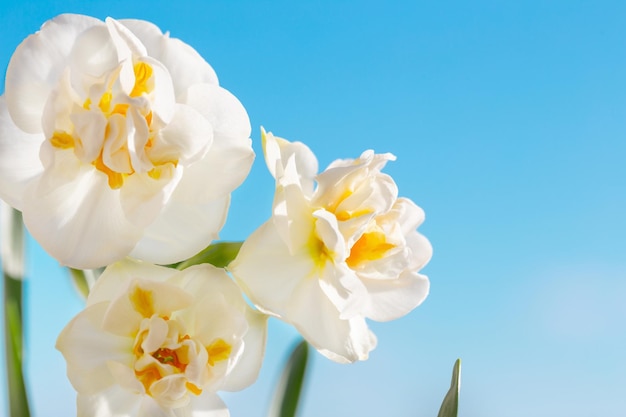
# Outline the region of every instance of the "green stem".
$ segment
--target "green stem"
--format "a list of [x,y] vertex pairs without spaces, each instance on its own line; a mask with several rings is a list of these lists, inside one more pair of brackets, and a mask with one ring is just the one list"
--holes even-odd
[[2,222],[2,258],[4,289],[5,354],[9,407],[9,415],[13,417],[29,417],[30,413],[23,372],[23,286],[24,232],[21,213],[4,205],[0,208],[10,213],[3,213]]

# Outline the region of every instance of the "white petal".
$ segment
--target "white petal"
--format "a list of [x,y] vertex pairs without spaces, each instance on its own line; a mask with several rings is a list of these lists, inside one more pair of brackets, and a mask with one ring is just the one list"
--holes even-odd
[[261,311],[282,317],[286,317],[288,313],[287,308],[299,283],[304,280],[315,280],[312,276],[315,269],[315,264],[309,253],[303,252],[292,255],[286,245],[281,238],[272,222],[268,221],[250,235],[243,244],[236,258],[228,267],[235,279],[251,300]]
[[[144,318],[148,319],[153,314],[160,316],[169,316],[174,312],[185,308],[192,304],[193,296],[180,288],[164,282],[152,281],[146,273],[138,270],[138,274],[127,289],[128,292],[113,300],[108,307],[101,327],[111,333],[125,336],[134,337]],[[137,305],[132,304],[130,295],[140,288],[143,292],[151,295],[149,306],[142,305],[140,307],[148,309],[149,312],[139,310]]]
[[227,195],[240,185],[247,176],[254,159],[254,154],[249,137],[250,133],[250,123],[246,112],[237,99],[228,92],[218,86],[203,84],[191,87],[185,98],[186,103],[200,112],[211,124],[213,128],[213,143],[208,153],[200,160],[188,167],[179,187],[181,195],[185,195],[188,201],[203,201]]
[[160,61],[168,68],[173,80],[177,97],[184,93],[189,86],[196,84],[218,84],[217,76],[211,66],[190,46],[177,39],[171,38],[167,35],[163,35],[160,30],[154,25],[148,22],[140,20],[128,20],[124,19],[119,22],[130,29],[141,41],[146,47],[149,55]]
[[175,114],[170,123],[163,129],[159,131],[152,147],[148,153],[151,160],[155,165],[175,161],[184,165],[192,164],[204,156],[210,147],[213,141],[213,130],[211,124],[199,113],[191,107],[184,105],[177,105]]
[[146,395],[142,397],[141,404],[137,413],[132,417],[174,417],[175,415],[173,410],[168,408],[164,408],[159,405],[152,397]]
[[364,316],[377,321],[388,321],[396,319],[407,314],[422,303],[429,293],[429,281],[426,276],[413,272],[407,271],[401,275],[398,279],[388,280],[380,280],[364,279],[362,280],[367,289],[369,298],[368,307],[364,312]]
[[22,211],[22,202],[24,190],[27,183],[41,173],[43,168],[38,156],[40,147],[44,137],[40,134],[28,134],[19,129],[12,121],[8,113],[4,96],[0,96],[0,197],[9,204]]
[[171,122],[177,108],[176,103],[173,81],[167,69],[162,63],[151,57],[143,57],[137,62],[144,62],[150,65],[152,69],[152,76],[154,80],[154,90],[149,94],[152,98],[151,103],[151,108],[154,118],[160,120],[163,124],[167,124]]
[[90,395],[105,389],[115,383],[107,365],[107,361],[115,361],[130,365],[132,361],[132,348],[133,339],[116,336],[102,330],[102,320],[109,303],[103,302],[88,307],[76,316],[61,332],[56,343],[56,348],[61,351],[66,360],[68,377],[76,390],[81,394]]
[[297,177],[296,165],[295,158],[291,157],[287,162],[283,174],[277,181],[276,190],[273,205],[273,214],[272,219],[279,234],[289,249],[290,253],[294,254],[303,247],[311,244],[311,240],[314,239],[315,219],[311,214],[312,209],[302,190],[301,185]]
[[178,312],[176,316],[186,323],[187,329],[198,340],[207,345],[211,343],[217,338],[221,338],[230,343],[235,343],[247,333],[249,327],[246,318],[246,313],[250,308],[244,300],[242,292],[228,275],[223,268],[218,268],[208,264],[203,264],[190,267],[184,270],[170,280],[174,284],[181,286],[186,291],[195,295],[195,301],[193,305],[183,311]]
[[340,262],[344,261],[349,256],[343,237],[340,233],[336,217],[331,213],[323,209],[319,209],[313,213],[313,217],[315,217],[315,232],[317,236],[322,242],[327,250],[332,254],[333,260]]
[[225,221],[230,198],[228,197],[202,204],[188,204],[179,200],[176,191],[156,220],[144,230],[143,236],[131,252],[129,256],[160,264],[168,264],[181,261],[194,255],[209,245],[211,241],[218,237],[218,233]]
[[[75,85],[82,81],[84,87],[90,85],[94,80],[98,80],[107,72],[111,71],[117,67],[120,62],[130,57],[130,51],[127,47],[122,51],[118,51],[118,45],[112,38],[106,25],[100,24],[87,29],[76,37],[69,59],[70,64],[72,68],[72,75],[76,75],[81,78],[73,78]],[[88,91],[85,89],[84,94]]]
[[[81,140],[81,146],[76,153],[78,158],[85,163],[90,163],[98,158],[102,147],[107,125],[107,121],[101,112],[92,112],[84,111],[76,114],[74,114],[70,117],[76,130],[76,134]],[[117,119],[123,119],[122,115],[116,115]]]
[[[189,407],[192,411],[190,415],[192,417],[229,417],[229,412],[226,406],[220,398],[215,394],[208,392],[204,392],[199,396],[192,396]],[[179,417],[178,413],[175,417]]]
[[126,292],[130,283],[139,277],[150,277],[150,279],[159,282],[163,282],[180,272],[174,269],[161,267],[129,258],[122,261],[117,262],[108,266],[100,276],[91,290],[87,299],[87,306],[104,301],[110,301],[118,297]]
[[32,183],[25,197],[23,214],[26,226],[35,239],[54,257],[62,264],[82,269],[93,269],[113,262],[127,255],[141,236],[141,231],[127,220],[119,199],[119,190],[113,190],[109,187],[106,175],[88,166],[79,166],[71,150],[54,152],[54,167],[48,170],[36,183]]
[[235,366],[227,376],[221,389],[228,391],[239,391],[249,386],[256,381],[262,365],[265,350],[267,333],[267,322],[268,316],[252,310],[248,308],[246,311],[246,318],[249,325],[248,331],[244,337],[244,349]]
[[146,173],[136,173],[126,178],[124,185],[120,190],[119,196],[123,210],[127,219],[134,224],[135,227],[145,228],[155,221],[162,213],[165,206],[173,193],[183,174],[182,169],[176,168],[170,163],[160,167],[160,177],[155,178]]
[[128,29],[122,24],[114,19],[107,17],[105,21],[112,37],[115,38],[117,44],[123,42],[133,55],[138,56],[143,56],[147,54],[147,51],[145,47],[137,37]]
[[27,133],[36,133],[41,132],[41,119],[45,103],[51,91],[56,85],[68,63],[68,57],[78,36],[88,28],[98,25],[104,25],[101,21],[87,16],[70,14],[63,14],[45,23],[39,32],[28,37],[20,44],[11,58],[6,75],[6,97],[9,111],[16,125]]
[[240,185],[248,175],[254,158],[254,154],[248,139],[243,143],[226,139],[215,135],[213,144],[206,155],[199,161],[190,166],[186,167],[185,172],[177,188],[178,199],[190,203],[200,203],[208,200],[226,197]]
[[145,393],[145,389],[142,383],[138,380],[132,365],[128,366],[119,362],[108,361],[107,364],[109,371],[115,380],[117,385],[121,386],[122,388],[131,392],[137,395],[141,395]]
[[277,180],[282,176],[288,161],[293,160],[295,164],[295,170],[300,186],[307,197],[312,195],[314,187],[314,182],[318,169],[318,162],[315,156],[309,148],[304,144],[300,142],[290,142],[284,139],[274,136],[271,132],[267,133],[262,129],[262,142],[266,163],[270,172]]
[[251,131],[250,122],[246,110],[237,98],[227,90],[215,84],[199,84],[190,86],[186,92],[179,101],[194,108],[208,120],[212,125],[216,135],[224,136],[228,141],[239,141],[247,144]]
[[105,391],[91,396],[79,394],[77,398],[77,417],[121,417],[136,416],[142,401],[145,396],[135,394],[120,387],[115,385]]
[[368,328],[364,318],[359,316],[346,320],[341,319],[339,311],[330,301],[322,290],[317,280],[309,278],[300,281],[292,296],[285,319],[293,324],[307,341],[321,353],[335,362],[346,363],[367,359],[370,351],[376,347],[376,338]]

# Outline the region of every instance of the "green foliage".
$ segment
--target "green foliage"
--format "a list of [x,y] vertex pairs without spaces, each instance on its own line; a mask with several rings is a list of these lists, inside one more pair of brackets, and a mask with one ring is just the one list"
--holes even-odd
[[199,253],[188,259],[179,263],[168,266],[181,270],[182,270],[194,265],[208,263],[221,268],[225,267],[236,257],[243,242],[218,242],[210,245]]
[[454,365],[451,383],[450,388],[445,397],[442,404],[439,412],[437,417],[457,417],[458,410],[458,406],[460,387],[461,365],[461,360],[457,359]]
[[5,354],[10,416],[15,417],[30,417],[28,400],[24,382],[23,367],[23,324],[22,287],[24,256],[24,230],[21,212],[3,205],[1,209],[10,211],[7,216],[2,217],[3,221],[0,227],[4,229],[2,245],[4,293]]
[[306,341],[300,341],[293,350],[284,368],[279,382],[276,388],[275,394],[267,417],[295,417],[296,415],[304,381],[308,360],[308,345]]

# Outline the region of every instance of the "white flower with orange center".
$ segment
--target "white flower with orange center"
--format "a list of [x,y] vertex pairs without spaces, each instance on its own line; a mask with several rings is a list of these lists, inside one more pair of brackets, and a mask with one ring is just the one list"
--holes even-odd
[[104,22],[87,16],[66,14],[45,23],[40,30],[23,41],[16,50],[7,69],[5,93],[0,99],[0,198],[22,211],[27,228],[49,253],[63,264],[78,268],[93,268],[109,264],[128,255],[155,263],[165,264],[179,261],[194,255],[215,239],[225,220],[231,193],[247,176],[254,157],[251,147],[249,119],[245,110],[237,99],[219,85],[213,69],[195,50],[145,21],[108,19]]
[[424,221],[424,212],[409,199],[398,197],[397,187],[393,179],[380,171],[387,161],[395,159],[391,154],[377,154],[368,150],[355,160],[337,160],[317,176],[318,163],[310,149],[301,143],[288,141],[263,132],[263,143],[267,165],[276,180],[273,216],[246,240],[237,257],[228,267],[239,284],[260,310],[293,324],[304,337],[324,355],[338,362],[365,360],[376,344],[376,337],[368,328],[366,320],[387,321],[402,317],[420,304],[429,292],[428,278],[418,272],[430,259],[432,252],[430,242],[415,230]]
[[109,266],[95,284],[87,300],[86,308],[67,325],[58,338],[57,347],[66,359],[68,376],[78,394],[78,417],[145,417],[174,416],[209,417],[228,416],[228,411],[215,392],[219,390],[240,390],[252,383],[258,375],[264,352],[267,317],[252,310],[246,303],[239,289],[224,270],[205,264],[179,271],[136,261],[127,260]]

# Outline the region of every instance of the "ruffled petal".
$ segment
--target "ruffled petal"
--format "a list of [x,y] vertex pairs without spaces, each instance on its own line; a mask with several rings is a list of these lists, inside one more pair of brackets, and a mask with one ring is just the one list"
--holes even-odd
[[148,154],[152,162],[156,165],[162,164],[174,161],[187,165],[194,163],[204,156],[209,149],[213,141],[213,130],[211,124],[201,115],[194,109],[185,105],[177,105],[175,114],[171,121],[165,128],[160,130]]
[[23,196],[26,185],[34,178],[41,174],[43,167],[38,156],[40,146],[44,139],[42,134],[26,134],[14,124],[9,115],[4,97],[0,95],[0,198],[19,210],[23,209]]
[[[191,411],[188,417],[229,417],[229,412],[226,406],[219,396],[213,393],[208,392],[204,393],[199,396],[193,396],[187,409]],[[182,410],[174,410],[175,417],[187,417],[187,414],[179,414]]]
[[68,64],[68,58],[78,36],[88,28],[98,25],[104,25],[101,21],[87,16],[71,14],[63,14],[45,23],[40,31],[26,38],[18,47],[11,58],[6,75],[6,96],[9,113],[17,126],[28,133],[41,133],[41,116],[48,96],[57,83]]
[[136,416],[145,396],[135,394],[116,385],[115,385],[105,391],[92,395],[83,395],[79,393],[77,397],[77,417],[121,417]]
[[315,269],[315,264],[309,253],[303,252],[292,255],[278,233],[274,225],[270,221],[265,223],[250,235],[243,244],[236,258],[228,267],[237,282],[244,290],[256,307],[263,312],[289,320],[287,308],[300,281],[308,279]]
[[80,165],[70,150],[53,152],[53,168],[48,170],[37,182],[32,183],[25,194],[23,212],[25,224],[32,235],[46,250],[62,264],[81,269],[90,269],[109,264],[126,256],[132,249],[141,236],[141,230],[128,221],[121,205],[118,190],[113,190],[109,187],[107,176],[89,166]]
[[189,87],[186,92],[180,99],[181,103],[187,104],[195,109],[207,119],[212,125],[216,134],[223,136],[229,140],[242,142],[246,144],[251,132],[251,128],[249,118],[245,109],[239,100],[231,93],[227,90],[217,85],[211,84],[197,84]]
[[112,335],[102,330],[102,322],[108,303],[104,302],[95,304],[85,309],[78,315],[63,329],[56,342],[56,348],[62,353],[66,360],[68,377],[73,386],[80,394],[91,395],[106,389],[115,383],[107,365],[109,361],[121,362],[131,367],[132,359],[132,347],[133,339]]
[[235,366],[227,376],[221,389],[228,391],[239,391],[251,385],[257,378],[261,368],[265,351],[267,332],[267,322],[268,316],[260,313],[248,308],[245,315],[249,326],[247,331],[243,339],[244,343],[243,353],[238,359]]
[[429,293],[429,281],[427,277],[416,272],[406,271],[399,278],[389,280],[361,279],[368,292],[368,300],[367,307],[363,312],[364,316],[373,320],[380,321],[390,321],[401,317],[407,314],[422,303]]
[[185,93],[188,87],[195,84],[218,84],[218,80],[214,70],[192,47],[174,38],[169,38],[168,34],[164,35],[159,28],[151,23],[142,20],[125,19],[118,21],[131,30],[141,41],[146,47],[149,55],[161,61],[168,69],[174,82],[175,92],[177,97]]
[[202,204],[187,204],[176,191],[157,219],[144,230],[143,236],[132,250],[129,256],[160,264],[168,264],[178,262],[194,255],[209,245],[212,240],[217,239],[218,233],[225,221],[230,199],[227,197]]
[[147,227],[152,223],[161,215],[165,206],[170,198],[181,178],[183,173],[181,168],[176,168],[171,164],[167,164],[159,168],[159,174],[156,178],[147,173],[136,173],[127,178],[124,185],[120,190],[119,198],[124,212],[127,219],[137,227],[143,228]]
[[317,239],[314,235],[315,223],[315,218],[311,215],[312,209],[302,190],[298,175],[295,158],[291,157],[286,163],[283,174],[277,179],[277,183],[273,206],[273,215],[272,219],[279,234],[289,249],[290,253],[294,254],[302,248],[311,244]]
[[110,301],[118,297],[126,291],[130,282],[135,278],[149,276],[151,280],[159,282],[165,281],[180,271],[174,269],[164,268],[144,262],[128,258],[108,266],[98,279],[90,291],[86,304],[87,306],[104,301]]
[[295,171],[297,172],[298,182],[305,195],[309,197],[313,194],[314,186],[314,182],[318,169],[318,163],[317,159],[310,149],[304,144],[300,142],[291,142],[281,138],[274,136],[271,132],[267,133],[262,128],[262,143],[267,166],[271,174],[278,180],[283,174],[288,161],[293,160],[295,164]]
[[218,86],[214,85],[203,84],[190,87],[183,99],[184,103],[198,111],[213,126],[213,143],[208,153],[199,161],[188,167],[180,184],[181,194],[191,201],[205,201],[209,199],[227,195],[242,183],[247,176],[254,160],[254,153],[251,146],[250,133],[250,123],[246,112],[242,105],[232,94]]
[[321,288],[318,280],[314,279],[300,280],[294,292],[290,301],[285,319],[293,324],[307,341],[322,354],[335,362],[348,363],[367,359],[370,351],[376,347],[376,337],[368,328],[364,318],[359,316],[346,320],[340,318],[339,312],[334,304],[332,304]]

